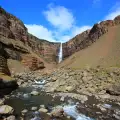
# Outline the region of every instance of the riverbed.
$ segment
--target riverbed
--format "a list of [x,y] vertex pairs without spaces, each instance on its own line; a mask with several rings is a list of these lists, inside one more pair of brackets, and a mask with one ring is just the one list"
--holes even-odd
[[[23,120],[41,120],[39,119],[46,120],[100,120],[117,120],[113,115],[115,114],[114,110],[119,110],[120,108],[117,104],[111,103],[109,101],[105,103],[104,102],[100,102],[96,99],[91,96],[88,97],[88,101],[87,101],[84,103],[80,103],[80,101],[69,97],[65,97],[62,101],[60,96],[54,96],[49,93],[45,93],[41,88],[28,87],[26,88],[20,88],[12,92],[9,99],[5,101],[5,104],[12,106],[15,110],[14,115],[16,116],[17,120],[21,120],[21,117],[25,119]],[[49,116],[49,113],[54,109],[58,107],[62,107],[64,111],[66,114],[66,116],[61,118],[56,118]],[[40,106],[45,106],[45,110],[46,108],[48,111],[47,113],[39,112]],[[35,96],[30,94],[34,89],[35,92],[35,90],[39,92],[39,95]],[[27,109],[29,111],[23,116],[22,117],[21,111],[25,110],[23,109]],[[31,110],[33,106],[37,108],[35,110]]]

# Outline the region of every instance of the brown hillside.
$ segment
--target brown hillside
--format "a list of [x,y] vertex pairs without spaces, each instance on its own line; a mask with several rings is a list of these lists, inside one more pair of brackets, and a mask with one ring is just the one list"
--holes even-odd
[[92,67],[100,65],[105,67],[109,66],[113,67],[120,66],[120,33],[119,35],[120,31],[120,25],[118,25],[116,26],[110,27],[107,33],[102,36],[93,44],[85,49],[81,50],[78,52],[77,52],[71,56],[67,59],[62,62],[59,66],[62,67],[79,68],[82,68],[86,66]]

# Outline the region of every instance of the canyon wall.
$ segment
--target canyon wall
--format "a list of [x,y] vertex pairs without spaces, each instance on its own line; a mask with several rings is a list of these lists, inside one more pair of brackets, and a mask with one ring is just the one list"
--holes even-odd
[[113,20],[109,20],[98,23],[100,24],[95,24],[92,28],[91,30],[88,30],[82,33],[77,35],[69,41],[63,44],[63,57],[64,59],[70,56],[74,53],[87,47],[90,46],[90,45],[98,40],[99,40],[99,38],[107,32],[108,32],[110,26],[111,27],[116,25],[120,25],[120,16],[118,16]]
[[[36,59],[40,59],[36,61],[39,61],[40,65],[43,65],[42,67],[35,67],[37,68],[41,68],[41,69],[45,67],[44,64],[44,62],[51,63],[49,64],[53,63],[56,64],[58,60],[57,61],[59,47],[60,45],[59,43],[55,43],[49,42],[45,40],[38,39],[38,38],[30,34],[29,34],[27,29],[21,20],[18,19],[18,18],[7,12],[2,8],[0,6],[0,43],[4,46],[4,50],[6,53],[9,59],[11,59],[21,61],[27,62],[27,59],[23,59],[26,58],[22,56],[31,54],[32,58],[37,58],[31,60],[37,65],[34,65],[34,67],[38,65],[38,62],[35,63]],[[0,57],[2,53],[0,49]],[[3,59],[0,59],[0,64],[2,60]],[[32,69],[31,67],[30,69]]]

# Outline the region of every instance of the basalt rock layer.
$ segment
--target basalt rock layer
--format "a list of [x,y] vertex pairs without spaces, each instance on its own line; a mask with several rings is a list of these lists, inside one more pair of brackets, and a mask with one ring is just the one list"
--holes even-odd
[[63,44],[63,57],[64,59],[70,56],[74,53],[78,51],[86,48],[91,45],[91,44],[95,42],[102,36],[109,31],[109,28],[117,25],[120,25],[120,16],[118,16],[113,20],[111,20],[103,21],[98,24],[98,23],[93,26],[91,30],[88,30],[80,34],[79,34],[73,38],[69,41]]

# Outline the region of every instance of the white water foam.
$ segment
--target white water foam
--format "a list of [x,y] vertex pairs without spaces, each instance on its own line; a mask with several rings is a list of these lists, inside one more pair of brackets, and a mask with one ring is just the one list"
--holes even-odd
[[93,119],[85,116],[85,115],[78,113],[78,111],[76,109],[76,105],[71,105],[73,106],[69,105],[68,106],[64,106],[64,108],[63,108],[66,114],[76,119],[77,120],[93,120]]
[[44,85],[45,84],[46,80],[42,80],[38,81],[34,80],[35,83],[37,84]]
[[62,46],[62,43],[61,42],[59,53],[58,55],[59,59],[59,64],[62,60],[63,56]]

